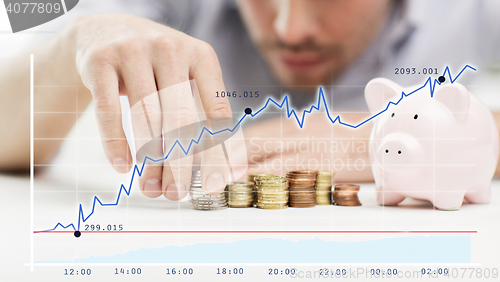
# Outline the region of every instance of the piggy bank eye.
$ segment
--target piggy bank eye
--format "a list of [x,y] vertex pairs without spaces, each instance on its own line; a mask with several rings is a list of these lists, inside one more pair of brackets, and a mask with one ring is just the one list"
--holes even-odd
[[395,115],[395,113],[393,113],[392,112],[391,117],[394,117]]
[[388,153],[390,151],[386,149],[385,152],[386,153]]
[[418,119],[418,114],[415,114],[414,117],[414,119]]

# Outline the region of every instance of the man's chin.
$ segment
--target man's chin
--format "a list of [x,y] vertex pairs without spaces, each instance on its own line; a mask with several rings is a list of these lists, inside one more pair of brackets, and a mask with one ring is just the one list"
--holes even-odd
[[299,70],[292,70],[283,66],[277,66],[273,68],[274,73],[276,77],[281,83],[284,87],[299,91],[310,91],[308,90],[316,91],[317,87],[323,85],[327,85],[331,83],[333,77],[332,73],[331,68],[322,65],[307,71]]
[[290,90],[303,91],[316,91],[319,86],[326,85],[331,82],[324,79],[318,79],[318,77],[313,77],[294,75],[284,76],[278,77],[282,84],[285,88],[289,88]]

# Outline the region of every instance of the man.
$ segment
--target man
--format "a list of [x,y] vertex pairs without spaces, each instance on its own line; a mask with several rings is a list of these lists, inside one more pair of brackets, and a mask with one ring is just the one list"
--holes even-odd
[[[118,172],[128,172],[133,164],[131,154],[122,127],[119,95],[126,95],[132,108],[137,105],[148,113],[162,113],[166,106],[172,115],[131,115],[137,145],[151,133],[171,130],[195,122],[197,118],[186,104],[190,94],[190,88],[174,88],[190,80],[195,80],[207,118],[241,116],[246,108],[260,109],[268,96],[280,101],[289,92],[291,106],[302,110],[315,102],[318,85],[325,85],[323,90],[333,111],[346,110],[359,112],[342,114],[343,121],[355,124],[367,118],[362,92],[365,84],[372,78],[379,76],[391,78],[403,85],[421,83],[431,74],[438,77],[448,64],[452,70],[459,71],[466,63],[481,67],[499,58],[500,28],[497,1],[481,1],[301,0],[244,0],[236,1],[184,1],[175,3],[158,1],[131,1],[81,2],[73,14],[97,11],[136,13],[138,15],[106,14],[80,17],[72,21],[58,35],[32,51],[37,59],[35,73],[37,85],[64,85],[37,97],[36,106],[47,111],[81,111],[93,100],[103,146],[108,160]],[[320,114],[309,115],[302,130],[294,120],[279,114],[244,129],[248,141],[248,159],[251,169],[283,174],[285,170],[307,164],[319,165],[321,169],[337,169],[339,180],[366,181],[372,179],[367,157],[367,139],[370,130],[369,125],[354,129],[333,125]],[[29,157],[28,119],[29,67],[24,56],[3,64],[0,80],[2,87],[2,133],[10,138],[2,140],[0,166],[4,170],[27,169]],[[148,197],[165,196],[172,200],[183,199],[189,186],[193,156],[188,156],[174,165],[157,166],[148,164],[139,182],[140,189]],[[218,193],[223,189],[229,176],[222,148],[215,147],[203,152],[202,183],[207,192]],[[35,134],[65,136],[75,123],[74,119],[53,118],[49,115],[36,118]],[[61,142],[38,142],[35,153],[36,162],[45,162],[54,156]],[[336,140],[352,148],[338,151],[309,149],[318,140]],[[216,96],[222,91],[259,93],[259,97],[225,98]],[[170,88],[160,99],[149,99],[151,94]],[[307,150],[298,150],[296,144],[305,139]],[[67,92],[78,90],[77,101]],[[472,76],[464,73],[461,83]],[[342,160],[340,168],[334,168],[337,160]],[[274,140],[292,140],[279,143]]]

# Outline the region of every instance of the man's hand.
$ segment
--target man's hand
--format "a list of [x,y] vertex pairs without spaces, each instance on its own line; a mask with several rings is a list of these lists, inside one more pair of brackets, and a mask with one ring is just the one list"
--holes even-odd
[[[122,126],[122,121],[119,95],[126,95],[131,105],[132,120],[137,150],[156,137],[160,139],[152,150],[163,156],[169,148],[162,148],[161,134],[195,122],[198,118],[193,102],[189,81],[194,79],[198,88],[205,115],[208,119],[215,117],[231,117],[232,113],[227,99],[216,99],[213,93],[224,89],[220,66],[216,54],[210,45],[171,28],[148,20],[127,15],[99,15],[83,17],[73,22],[67,30],[74,46],[77,68],[86,87],[92,92],[98,124],[104,150],[109,161],[118,172],[124,173],[130,170],[132,163],[132,158]],[[172,162],[167,161],[162,165],[147,163],[142,176],[139,180],[140,189],[147,197],[157,197],[163,194],[169,199],[176,200],[186,197],[190,184],[193,159],[192,154]],[[210,193],[217,193],[223,190],[229,174],[222,149],[215,147],[203,152],[202,169],[202,181],[204,189]]]
[[[341,182],[358,182],[373,181],[370,163],[368,157],[368,142],[371,124],[366,124],[356,129],[343,126],[337,123],[332,124],[322,112],[307,115],[302,129],[293,117],[289,118],[284,117],[255,124],[246,129],[244,133],[247,140],[249,170],[255,172],[266,172],[284,176],[288,171],[297,169],[328,170],[336,172],[335,180]],[[355,125],[366,118],[366,114],[342,114],[342,120]]]

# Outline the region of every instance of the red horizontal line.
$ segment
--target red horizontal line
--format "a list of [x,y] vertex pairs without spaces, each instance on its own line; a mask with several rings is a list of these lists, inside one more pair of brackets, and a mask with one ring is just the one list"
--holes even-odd
[[[241,233],[245,234],[258,233],[321,233],[477,233],[477,231],[422,231],[418,230],[408,231],[390,231],[392,230],[379,231],[365,230],[367,231],[346,230],[332,231],[334,230],[302,231],[290,231],[292,230],[282,231],[276,230],[270,231],[260,230],[256,231],[248,230],[185,230],[161,230],[157,231],[151,230],[141,230],[137,231],[79,231],[82,233],[93,233],[97,234],[114,233],[141,233],[145,234],[150,233],[213,233]],[[74,231],[63,230],[65,231],[34,231],[34,233],[74,233]]]

